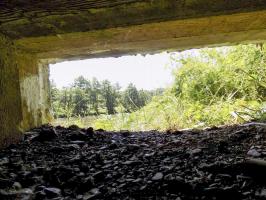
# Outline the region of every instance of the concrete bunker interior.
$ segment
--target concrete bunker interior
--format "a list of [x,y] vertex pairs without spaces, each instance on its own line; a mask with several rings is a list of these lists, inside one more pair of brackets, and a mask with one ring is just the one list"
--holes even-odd
[[97,1],[91,0],[83,2],[79,1],[51,1],[34,2],[22,0],[18,2],[2,1],[0,13],[0,90],[1,94],[0,105],[0,137],[1,147],[21,139],[23,131],[50,121],[49,111],[48,78],[48,64],[65,60],[126,55],[138,53],[151,53],[166,50],[181,50],[200,47],[226,45],[264,41],[266,37],[266,2],[259,0],[248,1],[238,0],[231,1],[221,0],[217,1],[201,0],[187,0],[173,1],[169,0],[147,1]]
[[[50,121],[50,109],[48,71],[48,64],[68,60],[126,55],[141,53],[154,53],[164,50],[175,51],[194,48],[232,45],[242,43],[260,43],[266,40],[266,2],[262,0],[147,0],[82,0],[29,1],[24,0],[14,1],[2,0],[0,4],[0,148],[21,140],[25,131],[37,127]],[[177,132],[173,134],[160,134],[152,132],[145,134],[123,132],[118,134],[110,132],[106,134],[88,129],[81,130],[74,126],[70,129],[36,128],[37,134],[36,140],[48,140],[43,143],[26,139],[20,143],[11,145],[0,151],[0,199],[142,199],[206,199],[266,199],[265,168],[266,149],[265,144],[266,123],[250,123],[239,126],[205,130],[204,134],[194,131]]]

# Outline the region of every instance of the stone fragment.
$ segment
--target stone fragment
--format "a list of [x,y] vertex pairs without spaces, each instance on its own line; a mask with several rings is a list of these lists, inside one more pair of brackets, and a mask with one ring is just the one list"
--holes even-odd
[[98,195],[99,196],[101,194],[98,188],[94,188],[92,189],[87,193],[83,196],[83,200],[89,200],[96,199]]
[[264,188],[260,190],[255,191],[257,192],[254,194],[258,197],[263,198],[261,199],[266,199],[266,189]]
[[140,149],[140,146],[136,144],[128,144],[127,147],[129,151],[136,151]]
[[58,188],[54,188],[50,187],[48,188],[44,188],[44,190],[43,190],[47,196],[49,198],[53,198],[57,197],[61,195],[61,190]]
[[94,129],[91,127],[89,127],[86,131],[87,136],[88,135],[90,135],[94,134]]
[[43,128],[36,137],[32,138],[31,142],[32,140],[33,142],[36,141],[42,142],[47,141],[51,141],[59,137],[58,136],[58,135],[54,128]]
[[80,129],[77,125],[73,124],[74,125],[71,125],[67,128],[70,130],[79,130]]
[[88,136],[84,133],[81,131],[74,131],[70,133],[69,133],[67,137],[69,139],[73,141],[86,141],[88,138]]
[[20,183],[18,182],[14,182],[14,185],[13,183],[12,188],[14,188],[16,190],[20,190],[22,187]]
[[163,173],[159,172],[155,174],[152,178],[153,181],[159,181],[163,179]]
[[261,152],[260,154],[257,150],[254,149],[252,149],[248,151],[247,154],[249,156],[256,157],[260,157],[261,156]]
[[192,150],[191,149],[190,154],[194,156],[197,155],[203,151],[201,150],[203,149],[197,148]]

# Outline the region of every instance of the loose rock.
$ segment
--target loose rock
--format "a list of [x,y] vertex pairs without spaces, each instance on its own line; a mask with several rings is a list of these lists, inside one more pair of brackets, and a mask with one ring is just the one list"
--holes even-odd
[[159,172],[155,174],[152,178],[153,181],[158,181],[163,179],[163,174],[160,172]]
[[[266,138],[255,136],[265,134],[265,129],[259,128],[255,125],[234,126],[207,129],[202,131],[194,130],[187,130],[175,132],[161,133],[155,131],[145,132],[130,132],[126,131],[116,132],[95,131],[91,128],[84,129],[74,126],[68,128],[44,126],[29,131],[25,141],[7,148],[0,150],[0,199],[38,199],[42,200],[49,199],[61,200],[78,199],[149,199],[199,199],[206,200],[211,199],[258,200],[266,198],[265,189],[266,185],[265,168],[266,153],[265,142]],[[255,159],[249,157],[260,157]]]
[[260,154],[257,150],[254,149],[252,149],[248,151],[247,154],[248,155],[254,157],[260,157],[261,156],[261,152]]

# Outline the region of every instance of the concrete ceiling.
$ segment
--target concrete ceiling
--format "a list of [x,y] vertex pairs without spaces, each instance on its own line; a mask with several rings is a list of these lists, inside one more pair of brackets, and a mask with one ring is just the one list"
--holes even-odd
[[12,39],[21,50],[35,54],[41,59],[57,58],[62,59],[75,59],[101,56],[117,56],[128,54],[154,52],[165,50],[180,50],[208,46],[227,45],[245,42],[258,42],[266,40],[266,0],[141,0],[45,0],[41,1],[35,0],[1,0],[0,5],[0,32]]

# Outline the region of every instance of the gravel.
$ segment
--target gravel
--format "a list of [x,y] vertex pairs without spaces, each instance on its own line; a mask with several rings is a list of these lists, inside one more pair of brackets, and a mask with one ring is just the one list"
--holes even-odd
[[[204,130],[190,130],[162,133],[156,131],[142,132],[109,132],[102,130],[84,129],[74,126],[68,128],[45,126],[31,130],[25,134],[25,140],[18,144],[11,145],[7,148],[0,151],[0,199],[49,199],[64,200],[77,199],[81,200],[102,199],[124,199],[173,199],[177,200],[192,199],[210,200],[241,199],[249,200],[258,199],[266,199],[266,161],[266,126],[256,123],[251,124],[209,128]],[[260,159],[254,161],[249,159]]]

